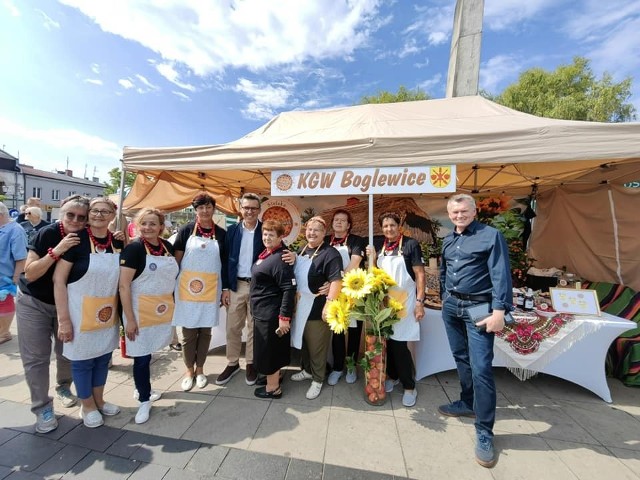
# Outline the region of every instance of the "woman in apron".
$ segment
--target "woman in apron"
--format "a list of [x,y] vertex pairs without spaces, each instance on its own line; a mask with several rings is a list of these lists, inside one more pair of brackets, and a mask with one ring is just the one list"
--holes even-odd
[[57,314],[55,308],[53,285],[53,275],[57,260],[72,247],[79,243],[78,233],[85,228],[90,199],[79,195],[73,195],[61,201],[60,220],[42,229],[30,244],[24,273],[20,280],[20,288],[16,304],[16,313],[20,353],[31,398],[31,410],[36,416],[36,432],[45,433],[56,429],[58,424],[53,407],[53,398],[49,395],[52,336],[56,361],[56,397],[65,408],[70,408],[76,405],[77,399],[71,392],[70,387],[72,378],[70,361],[62,355],[63,344],[57,337]]
[[[307,399],[316,399],[320,393],[326,373],[326,360],[332,332],[326,322],[324,308],[327,300],[333,300],[338,296],[342,285],[342,261],[339,253],[325,242],[326,222],[322,217],[316,216],[307,221],[305,233],[307,244],[298,255],[295,266],[295,274],[298,291],[298,297],[294,319],[291,328],[291,343],[294,348],[302,349],[302,370],[291,377],[293,381],[313,380],[306,394]],[[325,282],[329,282],[329,290],[327,296],[317,293]]]
[[221,279],[224,255],[223,250],[225,231],[213,223],[213,215],[216,203],[212,197],[204,192],[193,197],[192,205],[196,213],[196,221],[185,224],[179,231],[174,244],[175,256],[180,269],[174,296],[175,306],[172,325],[182,327],[182,352],[186,370],[181,386],[184,391],[190,391],[194,384],[203,389],[209,382],[203,370],[209,349],[211,338],[211,329],[219,323],[220,300],[222,289]]
[[390,289],[389,294],[405,305],[404,316],[393,327],[393,334],[387,342],[388,359],[387,366],[387,379],[385,383],[385,392],[391,392],[396,384],[401,382],[404,389],[402,402],[405,407],[415,406],[417,395],[415,380],[415,366],[407,342],[419,340],[419,322],[424,316],[424,301],[425,281],[424,264],[419,243],[414,239],[404,236],[400,231],[400,216],[393,212],[385,212],[378,217],[384,236],[374,237],[374,247],[378,253],[377,266],[386,271],[398,284]]
[[80,415],[86,427],[93,428],[98,427],[104,423],[102,415],[116,415],[121,410],[117,406],[104,401],[103,395],[112,353],[118,344],[119,328],[117,297],[119,270],[119,253],[123,246],[123,242],[115,239],[108,227],[116,212],[116,205],[105,197],[98,197],[90,201],[88,227],[79,233],[79,244],[66,252],[57,264],[53,279],[55,301],[58,317],[58,337],[64,343],[63,355],[71,360],[72,374],[78,397],[81,402]]
[[145,423],[149,418],[151,402],[160,398],[160,394],[151,390],[150,375],[151,354],[156,351],[169,345],[173,337],[171,324],[174,308],[173,293],[175,289],[178,266],[173,254],[173,246],[167,241],[159,237],[165,226],[165,215],[157,209],[145,208],[138,213],[135,221],[139,236],[123,250],[121,255],[119,289],[123,312],[127,354],[134,358],[133,373],[136,390],[134,396],[140,403],[135,419],[136,424]]
[[280,398],[282,394],[280,386],[280,370],[290,362],[290,324],[295,302],[296,284],[293,267],[282,260],[283,253],[288,251],[282,240],[285,229],[279,221],[266,220],[262,227],[262,238],[265,248],[260,254],[251,271],[250,300],[254,323],[253,359],[258,373],[266,376],[266,385],[255,389],[254,395],[259,398]]
[[[355,268],[362,268],[364,264],[366,241],[361,237],[350,233],[352,222],[351,216],[348,211],[340,209],[334,212],[332,223],[333,234],[326,236],[324,240],[337,250],[341,255],[343,270],[343,275]],[[333,371],[330,373],[327,381],[329,385],[336,385],[343,374],[345,360],[347,356],[352,359],[347,369],[346,382],[352,384],[357,380],[355,363],[360,347],[360,341],[363,323],[352,320],[348,330],[348,343],[346,343],[345,333],[333,333],[332,340]]]

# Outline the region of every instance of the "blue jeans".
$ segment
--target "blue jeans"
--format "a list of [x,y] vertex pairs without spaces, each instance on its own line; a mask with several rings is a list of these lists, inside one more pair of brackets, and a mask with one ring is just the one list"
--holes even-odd
[[468,408],[472,408],[476,415],[475,426],[478,433],[484,429],[492,438],[495,420],[496,400],[496,390],[492,367],[493,358],[494,334],[478,330],[466,314],[466,308],[477,303],[458,299],[450,295],[443,303],[442,314],[451,350],[456,364],[461,386],[461,400]]
[[75,360],[71,362],[73,382],[75,384],[78,398],[82,400],[87,399],[93,396],[93,388],[104,386],[108,375],[109,362],[112,356],[112,351],[99,357],[85,360]]
[[141,403],[149,400],[151,391],[150,376],[150,370],[151,354],[134,358],[133,371],[134,382],[139,395],[138,399]]

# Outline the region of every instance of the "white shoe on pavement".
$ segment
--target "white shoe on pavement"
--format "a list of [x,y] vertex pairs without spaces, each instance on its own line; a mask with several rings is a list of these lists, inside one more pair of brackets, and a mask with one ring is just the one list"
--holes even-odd
[[291,380],[294,381],[298,382],[300,381],[309,380],[313,378],[312,375],[304,370],[301,370],[301,371],[291,376]]
[[321,391],[323,384],[320,382],[312,381],[310,386],[306,394],[306,398],[310,400],[312,400],[318,397]]
[[332,371],[329,375],[327,382],[329,385],[333,386],[337,384],[341,377],[342,377],[343,373],[342,371]]
[[145,402],[141,402],[137,413],[135,417],[135,424],[142,424],[148,421],[150,415],[150,411],[152,404],[150,400]]

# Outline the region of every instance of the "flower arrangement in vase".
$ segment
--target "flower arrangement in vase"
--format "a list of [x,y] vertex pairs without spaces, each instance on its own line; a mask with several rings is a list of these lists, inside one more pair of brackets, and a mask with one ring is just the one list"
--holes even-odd
[[399,321],[404,305],[399,296],[391,288],[397,284],[385,271],[375,267],[369,271],[358,269],[351,270],[344,276],[342,290],[339,296],[327,304],[327,321],[333,333],[341,333],[348,327],[351,319],[364,322],[365,336],[365,352],[360,364],[365,374],[365,398],[368,403],[376,405],[384,404],[386,397],[386,393],[384,389],[384,382],[386,378],[386,340],[393,334],[393,325]]

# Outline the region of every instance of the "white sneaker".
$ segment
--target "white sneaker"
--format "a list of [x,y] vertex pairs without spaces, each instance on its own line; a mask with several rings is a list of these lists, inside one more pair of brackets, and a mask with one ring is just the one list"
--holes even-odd
[[96,410],[86,413],[83,411],[83,407],[81,405],[79,412],[80,417],[83,421],[84,425],[88,428],[96,428],[104,424],[103,418],[100,412]]
[[37,433],[47,433],[54,430],[58,427],[58,423],[52,406],[49,406],[39,412],[36,417],[36,424],[35,429]]
[[148,421],[152,404],[150,400],[145,402],[141,402],[137,413],[135,417],[135,423],[140,424],[144,423]]
[[208,379],[207,379],[206,375],[202,374],[198,374],[196,377],[196,385],[201,389],[205,387],[208,383]]
[[296,382],[300,381],[309,380],[313,378],[311,374],[307,372],[304,369],[299,372],[291,376],[291,380]]
[[348,369],[347,372],[345,379],[348,384],[354,384],[357,380],[357,372],[355,368],[353,369]]
[[417,396],[417,389],[412,389],[414,390],[405,390],[402,398],[402,402],[403,406],[408,407],[412,407],[416,404]]
[[343,373],[342,371],[332,371],[329,375],[327,382],[329,385],[333,386],[337,384],[341,377],[342,377]]
[[[154,402],[160,399],[162,394],[161,393],[154,390],[151,390],[149,401]],[[134,389],[133,396],[134,400],[139,400],[139,393],[137,389]]]
[[318,397],[321,391],[323,384],[324,383],[313,381],[312,381],[310,386],[306,394],[306,398],[310,400],[312,400]]
[[182,390],[186,392],[191,390],[193,387],[195,383],[195,378],[191,376],[186,376],[181,383],[181,386]]
[[394,390],[395,384],[396,386],[399,382],[399,380],[398,379],[394,380],[390,379],[386,379],[384,384],[386,393],[390,393]]
[[102,408],[99,409],[102,415],[111,416],[118,415],[116,414],[120,413],[120,408],[116,405],[105,402]]

